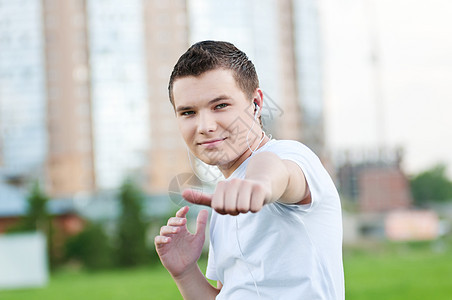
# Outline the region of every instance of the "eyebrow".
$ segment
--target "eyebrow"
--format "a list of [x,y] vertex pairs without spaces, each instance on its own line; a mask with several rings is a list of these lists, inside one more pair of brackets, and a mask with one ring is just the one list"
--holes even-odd
[[[209,101],[208,104],[209,106],[217,102],[222,101],[228,99],[230,99],[230,97],[225,95],[221,95]],[[179,106],[176,108],[176,112],[186,111],[191,110],[195,107],[193,106]]]

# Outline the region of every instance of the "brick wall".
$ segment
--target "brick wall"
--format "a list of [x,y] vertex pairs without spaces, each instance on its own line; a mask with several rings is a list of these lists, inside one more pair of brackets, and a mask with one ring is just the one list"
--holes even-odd
[[359,208],[361,212],[386,212],[391,210],[408,208],[411,206],[412,200],[408,181],[404,174],[397,167],[370,167],[364,169],[359,173],[358,178],[359,194],[358,198]]

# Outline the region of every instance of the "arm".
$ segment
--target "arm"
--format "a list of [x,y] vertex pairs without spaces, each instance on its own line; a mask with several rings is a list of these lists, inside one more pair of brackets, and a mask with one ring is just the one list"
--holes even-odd
[[257,212],[266,204],[278,201],[289,204],[309,204],[311,201],[309,189],[304,174],[298,165],[292,161],[280,159],[276,154],[269,152],[261,152],[251,157],[250,161],[247,167],[245,179],[233,179],[219,182],[213,195],[206,194],[193,190],[187,190],[182,193],[183,197],[188,201],[197,204],[208,205],[221,214],[227,214],[236,215],[240,213],[253,212]]
[[183,207],[177,212],[175,217],[169,219],[167,225],[162,227],[160,231],[160,235],[155,237],[155,242],[156,250],[163,264],[175,281],[184,299],[214,299],[219,292],[220,289],[215,288],[209,283],[200,270],[197,263],[201,253],[205,238],[205,231],[208,215],[207,211],[203,210],[198,214],[197,223],[197,229],[195,234],[191,234],[186,227],[188,207]]
[[174,275],[173,277],[178,287],[181,294],[185,300],[194,299],[192,300],[215,299],[222,287],[216,288],[209,283],[200,270],[197,264],[192,267],[194,268],[189,270],[181,276],[175,277]]
[[269,194],[266,198],[265,203],[271,203],[280,199],[280,202],[290,204],[310,204],[310,192],[304,174],[298,165],[294,161],[280,159],[277,155],[271,152],[263,152],[257,154],[251,158],[247,168],[245,178],[259,182],[270,188]]

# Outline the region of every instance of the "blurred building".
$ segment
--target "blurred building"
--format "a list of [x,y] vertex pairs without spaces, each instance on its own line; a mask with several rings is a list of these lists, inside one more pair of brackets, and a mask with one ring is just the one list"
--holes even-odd
[[170,179],[187,167],[186,152],[178,133],[166,89],[171,69],[180,54],[189,46],[185,0],[161,1],[110,1],[76,0],[65,1],[51,0],[28,0],[19,2],[2,1],[0,8],[0,163],[1,174],[8,180],[14,177],[44,177],[48,192],[53,196],[66,196],[78,193],[117,188],[127,176],[135,176],[150,193],[165,193]]
[[17,178],[24,174],[40,174],[44,168],[47,152],[47,140],[48,136],[46,118],[46,100],[44,47],[44,40],[42,18],[42,8],[39,1],[27,1],[23,2],[11,1],[2,1],[0,5],[0,174],[6,174],[10,177]]
[[364,167],[361,171],[358,178],[359,192],[358,202],[360,211],[365,212],[385,212],[398,209],[406,209],[410,207],[412,203],[408,180],[399,167],[380,165]]
[[324,114],[325,115],[323,73],[323,55],[321,37],[319,1],[315,0],[303,0],[301,1],[293,0],[293,9],[294,47],[295,57],[297,96],[298,102],[301,108],[302,132],[302,140],[322,158],[328,160],[325,147]]
[[0,1],[0,175],[8,180],[36,177],[44,178],[47,191],[52,197],[63,197],[117,188],[127,176],[134,176],[149,194],[166,194],[169,182],[177,174],[191,170],[188,164],[187,153],[174,121],[174,113],[168,99],[167,86],[171,70],[177,59],[191,43],[206,39],[229,40],[247,53],[255,63],[267,101],[263,111],[265,128],[277,138],[288,138],[302,141],[322,156],[324,148],[322,89],[317,1],[311,0],[256,1],[156,0],[105,1],[89,0],[26,0],[19,3],[15,1]]
[[345,202],[351,203],[355,205],[361,213],[386,213],[394,210],[407,209],[411,207],[413,202],[407,177],[401,169],[401,153],[398,151],[388,151],[385,153],[362,153],[359,159],[353,158],[349,155],[341,166],[338,171],[339,190]]
[[48,190],[53,196],[71,195],[81,191],[89,192],[95,189],[96,181],[93,138],[92,95],[90,89],[92,85],[91,78],[91,70],[89,62],[88,20],[85,1],[59,1],[45,0],[43,1],[27,1],[42,3],[42,12],[38,16],[41,20],[43,31],[43,42],[42,49],[44,53],[43,60],[46,62],[42,71],[45,75],[46,92],[42,95],[46,101],[46,120],[48,136],[45,142],[48,146],[45,164],[46,168],[45,181]]
[[343,214],[344,226],[344,244],[355,244],[367,239],[386,239],[394,241],[411,241],[434,240],[450,231],[446,222],[441,222],[440,218],[448,219],[446,207],[437,207],[433,206],[429,209],[414,206],[409,180],[402,167],[403,163],[403,152],[399,149],[373,149],[375,150],[350,151],[338,158],[340,165],[337,172],[338,186],[344,208]]
[[395,211],[388,214],[385,220],[385,232],[388,239],[395,241],[426,240],[433,240],[439,237],[441,233],[439,218],[438,214],[433,210],[413,210],[409,211]]
[[189,28],[187,12],[187,4],[185,0],[173,0],[169,1],[149,0],[143,2],[145,15],[146,70],[147,74],[147,87],[150,106],[149,111],[151,144],[147,162],[148,186],[148,192],[167,194],[170,181],[178,174],[191,170],[187,157],[187,149],[181,137],[175,121],[175,114],[168,97],[168,83],[170,74],[177,60],[189,46]]

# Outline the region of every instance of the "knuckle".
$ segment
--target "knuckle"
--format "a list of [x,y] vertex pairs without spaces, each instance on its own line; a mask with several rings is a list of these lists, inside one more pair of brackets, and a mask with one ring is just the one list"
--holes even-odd
[[259,209],[261,208],[254,208],[254,207],[249,210],[254,213],[255,213],[261,210]]
[[234,212],[234,210],[230,208],[226,208],[224,211],[228,214],[233,214]]
[[211,207],[216,210],[222,210],[224,207],[223,199],[222,198],[217,196],[218,197],[214,197],[211,204]]
[[239,184],[243,181],[242,180],[238,178],[234,178],[230,180],[231,184]]
[[240,212],[244,213],[249,211],[249,206],[244,204],[238,204],[237,209]]
[[160,230],[160,235],[164,235],[166,232],[168,227],[166,226],[162,226]]
[[212,202],[211,206],[212,210],[216,211],[217,212],[222,214],[224,212],[224,208],[222,204],[221,205],[217,202]]
[[164,244],[164,237],[163,237],[159,235],[160,236],[156,236],[154,239],[154,243],[157,245]]
[[260,183],[256,182],[252,182],[251,184],[251,188],[253,192],[259,192],[263,190],[263,186]]
[[225,186],[227,182],[225,181],[221,181],[217,183],[217,185],[216,189],[220,189],[224,187]]
[[234,207],[234,203],[231,201],[225,201],[224,205],[225,209],[232,209]]
[[225,204],[225,208],[224,209],[227,213],[231,214],[237,211],[237,208],[235,203],[230,202],[226,202]]
[[238,210],[237,209],[237,205],[236,207],[235,203],[226,203],[224,210],[227,214],[236,214]]
[[251,204],[250,211],[253,212],[257,212],[261,210],[262,206],[260,202],[254,202]]
[[184,224],[184,220],[186,220],[185,218],[173,217],[168,220],[167,226],[179,226]]

